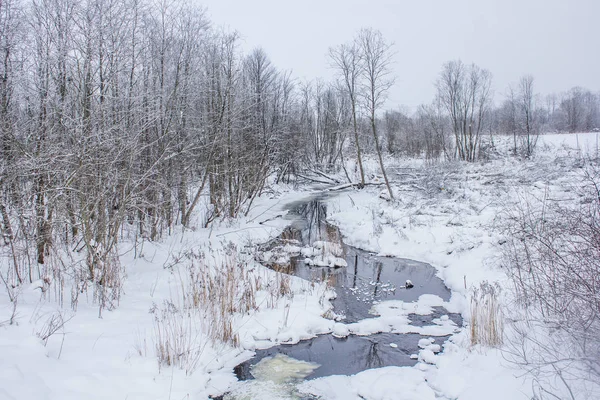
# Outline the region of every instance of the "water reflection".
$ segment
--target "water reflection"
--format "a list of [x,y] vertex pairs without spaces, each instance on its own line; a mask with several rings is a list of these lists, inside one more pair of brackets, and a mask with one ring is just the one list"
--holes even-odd
[[[389,300],[402,300],[408,302],[417,301],[420,296],[425,293],[437,295],[446,301],[450,299],[450,292],[446,287],[441,279],[437,278],[435,269],[428,264],[418,263],[403,259],[375,256],[367,252],[345,245],[347,268],[336,268],[309,266],[305,264],[302,257],[293,258],[291,264],[277,270],[295,275],[310,281],[327,282],[336,292],[337,296],[333,303],[336,314],[345,315],[345,322],[355,322],[362,319],[373,317],[369,312],[374,302]],[[403,289],[405,282],[410,279],[416,286],[410,290]]]
[[[300,360],[321,365],[306,377],[310,379],[338,374],[345,375],[352,375],[370,368],[377,368],[389,366],[412,366],[417,362],[409,357],[419,352],[418,343],[421,336],[417,334],[402,334],[380,333],[369,336],[350,336],[346,338],[336,338],[330,335],[322,335],[310,340],[293,345],[282,345],[263,350],[257,350],[254,358],[243,363],[236,367],[234,371],[239,380],[254,379],[251,368],[253,364],[266,357],[272,357],[281,354]],[[397,344],[398,348],[390,347],[391,343]]]
[[[450,292],[436,274],[436,270],[428,264],[398,258],[380,257],[359,249],[344,245],[338,228],[326,222],[327,207],[320,197],[309,201],[294,203],[288,206],[290,212],[288,216],[292,221],[287,237],[299,240],[302,244],[311,246],[317,241],[327,241],[343,245],[345,259],[349,267],[337,268],[309,266],[304,263],[304,257],[292,258],[292,263],[276,270],[295,275],[311,281],[326,282],[336,290],[337,296],[333,303],[336,314],[345,316],[345,322],[352,322],[371,317],[369,311],[374,302],[395,299],[406,301],[417,301],[420,295],[425,293],[438,295],[445,300],[450,299]],[[415,288],[411,290],[402,289],[407,279],[415,283]]]
[[[336,314],[345,316],[343,322],[350,323],[374,316],[368,313],[374,303],[394,299],[410,302],[417,301],[422,294],[434,294],[446,301],[450,299],[450,291],[436,275],[436,270],[428,264],[403,259],[377,256],[365,251],[344,245],[340,231],[334,226],[326,222],[327,207],[319,198],[306,202],[300,202],[289,206],[292,225],[281,235],[280,240],[293,240],[304,245],[313,246],[316,241],[334,242],[343,246],[343,255],[348,265],[344,268],[319,267],[306,265],[303,257],[292,258],[291,263],[283,266],[271,266],[281,272],[295,275],[310,281],[325,282],[336,291],[337,297],[332,301]],[[417,362],[409,356],[419,353],[418,342],[422,337],[417,334],[378,333],[370,336],[351,336],[340,338],[324,335],[293,345],[281,345],[269,349],[256,351],[255,357],[237,366],[234,371],[239,380],[253,379],[252,366],[263,359],[283,355],[299,360],[320,365],[307,375],[308,379],[332,375],[352,375],[368,369],[389,366],[411,366]],[[410,314],[409,318],[414,326],[433,325],[433,320],[447,313],[441,308],[435,306],[432,315],[421,316]],[[463,325],[459,314],[448,314],[458,326]],[[416,285],[410,291],[402,288],[408,279]]]
[[326,222],[327,212],[327,204],[317,199],[309,201],[290,205],[290,213],[291,217],[294,221],[292,228],[300,231],[301,242],[312,246],[317,241],[326,241],[336,243],[342,243],[340,231],[334,226]]

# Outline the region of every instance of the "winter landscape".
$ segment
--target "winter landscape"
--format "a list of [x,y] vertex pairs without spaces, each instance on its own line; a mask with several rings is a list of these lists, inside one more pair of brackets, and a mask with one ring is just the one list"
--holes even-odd
[[[421,77],[429,97],[418,106],[400,105],[409,80],[402,76],[403,46],[385,29],[360,23],[345,39],[319,37],[325,48],[309,55],[326,66],[322,77],[305,77],[277,66],[263,47],[250,45],[241,32],[211,20],[211,5],[159,0],[2,0],[0,10],[0,400],[366,399],[371,400],[414,399],[600,399],[600,74],[590,80],[571,72],[556,77],[568,86],[543,93],[542,88],[553,88],[513,59],[522,72],[497,83],[494,70],[459,57],[439,61],[433,75]],[[576,0],[572,5],[590,18],[600,7],[590,0]],[[592,50],[600,45],[597,34],[580,39]],[[559,43],[555,50],[560,58],[570,47]],[[526,1],[528,7],[555,2]]]

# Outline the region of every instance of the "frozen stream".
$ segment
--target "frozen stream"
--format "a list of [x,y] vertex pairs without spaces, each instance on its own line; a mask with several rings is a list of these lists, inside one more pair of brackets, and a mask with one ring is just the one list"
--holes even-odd
[[[325,221],[327,210],[322,198],[317,198],[293,203],[287,206],[288,214],[291,224],[278,239],[266,245],[264,249],[271,249],[283,243],[293,243],[310,246],[319,241],[340,244],[342,251],[341,258],[345,259],[347,266],[338,268],[313,266],[306,264],[304,256],[293,257],[291,263],[282,265],[270,265],[274,269],[312,281],[326,281],[335,289],[337,296],[333,302],[335,318],[346,324],[376,317],[369,312],[374,304],[388,300],[401,300],[405,302],[416,302],[422,294],[433,294],[448,302],[451,292],[436,275],[436,270],[430,265],[410,260],[379,256],[344,244],[338,229]],[[419,340],[425,337],[415,333],[400,334],[394,333],[379,333],[367,336],[350,335],[344,338],[337,338],[332,335],[324,335],[292,345],[282,345],[263,350],[256,350],[256,356],[234,368],[239,380],[277,381],[279,385],[287,385],[290,398],[307,398],[297,394],[293,395],[293,384],[301,380],[333,375],[351,375],[372,368],[391,366],[413,366],[417,361],[415,356],[419,351]],[[433,312],[427,315],[408,314],[411,326],[432,326],[434,320],[446,314],[458,327],[462,325],[460,314],[449,314],[443,307],[433,307]],[[268,370],[272,370],[271,375],[279,374],[287,369],[290,375],[286,378],[269,378]],[[236,399],[247,397],[229,394],[224,399]],[[404,286],[407,280],[413,281],[414,287],[408,289]],[[441,345],[447,337],[437,337],[434,342]]]

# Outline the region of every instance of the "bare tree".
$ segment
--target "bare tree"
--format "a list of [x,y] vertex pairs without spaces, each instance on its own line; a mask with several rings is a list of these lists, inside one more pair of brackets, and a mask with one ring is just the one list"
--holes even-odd
[[320,80],[300,84],[300,125],[306,141],[305,161],[309,170],[314,171],[315,167],[318,169],[322,168],[327,171],[333,171],[340,161],[347,130],[350,122],[349,109],[346,95],[340,91],[337,85],[328,84]]
[[561,96],[561,100],[557,113],[556,127],[560,130],[571,132],[582,132],[600,128],[600,95],[595,94],[588,90],[581,87],[575,87]]
[[383,120],[384,124],[384,133],[385,131],[387,149],[388,153],[392,155],[397,151],[397,145],[398,137],[400,133],[402,122],[401,124],[402,117],[404,117],[400,111],[393,111],[389,110],[385,112]]
[[535,147],[539,133],[539,128],[536,116],[534,86],[534,78],[530,75],[524,75],[519,82],[519,102],[523,127],[523,131],[525,150],[525,157],[531,157]]
[[359,32],[357,40],[363,60],[362,71],[364,90],[362,93],[364,100],[364,104],[367,111],[371,130],[373,136],[381,170],[391,199],[394,198],[392,190],[386,173],[377,131],[376,115],[383,105],[387,97],[388,92],[394,83],[394,78],[391,71],[392,57],[393,59],[392,45],[387,43],[380,32],[372,29],[364,29]]
[[[9,281],[12,275],[16,284],[21,284],[24,280],[23,272],[18,258],[15,231],[9,214],[11,203],[15,207],[19,197],[17,189],[19,152],[18,142],[14,136],[19,134],[16,125],[17,120],[15,92],[18,75],[22,70],[18,62],[19,49],[22,45],[24,14],[18,1],[0,1],[0,156],[0,234],[2,235],[4,244],[9,246],[13,265],[12,270],[15,274],[8,274]],[[15,300],[11,295],[11,301]]]
[[359,92],[359,83],[362,67],[362,60],[359,48],[355,41],[350,44],[343,44],[329,50],[329,56],[332,64],[340,76],[350,101],[352,122],[354,136],[361,181],[361,185],[364,186],[365,182],[364,170],[362,160],[357,119]]
[[583,94],[581,88],[574,88],[568,93],[563,96],[560,105],[561,110],[564,114],[564,125],[567,131],[572,133],[578,131],[581,125],[582,115],[582,110]]
[[442,113],[440,113],[440,109],[435,103],[427,106],[420,106],[416,114],[416,126],[424,142],[425,151],[424,155],[426,160],[432,162],[440,159],[441,154],[447,157],[447,149],[446,138],[447,130],[446,128],[447,122]]
[[437,83],[438,95],[450,116],[456,143],[456,151],[459,158],[466,161],[475,161],[478,155],[481,135],[491,104],[491,73],[474,65],[466,66],[460,61],[451,61],[444,65]]
[[518,150],[518,131],[517,100],[514,88],[511,86],[509,86],[506,100],[503,102],[501,109],[501,117],[502,127],[506,133],[512,134],[513,138],[513,155],[517,156]]

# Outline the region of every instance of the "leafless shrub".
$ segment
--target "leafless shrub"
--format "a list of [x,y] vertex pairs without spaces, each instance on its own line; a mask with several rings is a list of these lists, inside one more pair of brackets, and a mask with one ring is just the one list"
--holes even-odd
[[66,334],[65,330],[65,326],[75,315],[71,315],[66,318],[64,314],[61,310],[47,314],[39,314],[38,312],[34,313],[33,319],[36,326],[40,326],[35,331],[36,336],[41,340],[44,346],[47,346],[49,339],[56,335],[62,335],[61,340],[60,349],[57,357],[60,358]]
[[[517,304],[526,324],[533,326],[545,334],[534,333],[531,329],[517,329],[517,343],[530,352],[514,350],[511,355],[515,361],[525,365],[536,374],[551,372],[570,392],[576,377],[581,381],[597,382],[600,378],[600,177],[598,166],[590,163],[583,169],[584,183],[577,191],[579,203],[555,201],[548,193],[541,199],[523,198],[518,206],[508,211],[509,223],[506,229],[507,236],[512,238],[505,246],[505,264],[514,284]],[[568,354],[557,350],[555,343],[568,350]],[[526,354],[536,353],[535,362]],[[563,379],[568,374],[570,379]],[[553,391],[542,385],[546,390]]]
[[17,302],[18,293],[16,289],[17,289],[15,285],[9,283],[9,282],[3,275],[1,269],[0,272],[0,279],[5,287],[9,298],[10,302],[15,303]]
[[494,347],[502,345],[504,328],[503,317],[498,299],[501,290],[498,284],[491,284],[487,282],[482,282],[479,287],[474,288],[472,292],[470,309],[471,313],[471,321],[470,325],[471,343],[473,345],[480,344],[485,346]]
[[63,330],[63,336],[64,334],[64,327],[67,322],[73,318],[72,316],[65,318],[62,312],[54,312],[46,318],[45,322],[42,324],[41,328],[36,331],[36,336],[42,340],[45,347],[50,337],[54,335],[61,330]]
[[419,170],[417,175],[408,180],[413,180],[413,186],[418,189],[422,190],[428,197],[436,197],[442,195],[447,194],[458,174],[460,173],[461,165],[452,161],[433,165],[429,165]]
[[72,249],[67,246],[58,247],[58,244],[49,249],[45,257],[45,261],[38,273],[40,284],[39,288],[45,299],[57,302],[60,307],[64,307],[66,299],[68,305],[70,293],[70,306],[73,311],[77,311],[81,295],[86,296],[90,293],[90,298],[97,304],[100,318],[104,309],[114,310],[118,305],[122,291],[122,281],[124,272],[115,243],[108,251],[103,245],[91,241],[91,245],[81,244]]
[[[11,300],[12,308],[11,315],[9,319],[4,321],[0,321],[0,327],[1,327],[6,324],[12,325],[18,323],[16,322],[16,318],[18,315],[17,311],[18,299],[18,293],[14,293],[9,295],[9,296]],[[1,273],[0,276],[1,278]]]
[[597,379],[597,372],[580,362],[578,344],[574,343],[567,332],[559,330],[552,324],[538,317],[535,310],[520,310],[519,319],[511,322],[509,337],[503,350],[504,358],[519,366],[522,370],[526,371],[531,381],[534,400],[551,399],[594,399],[599,397],[592,395],[594,390],[593,386]]

